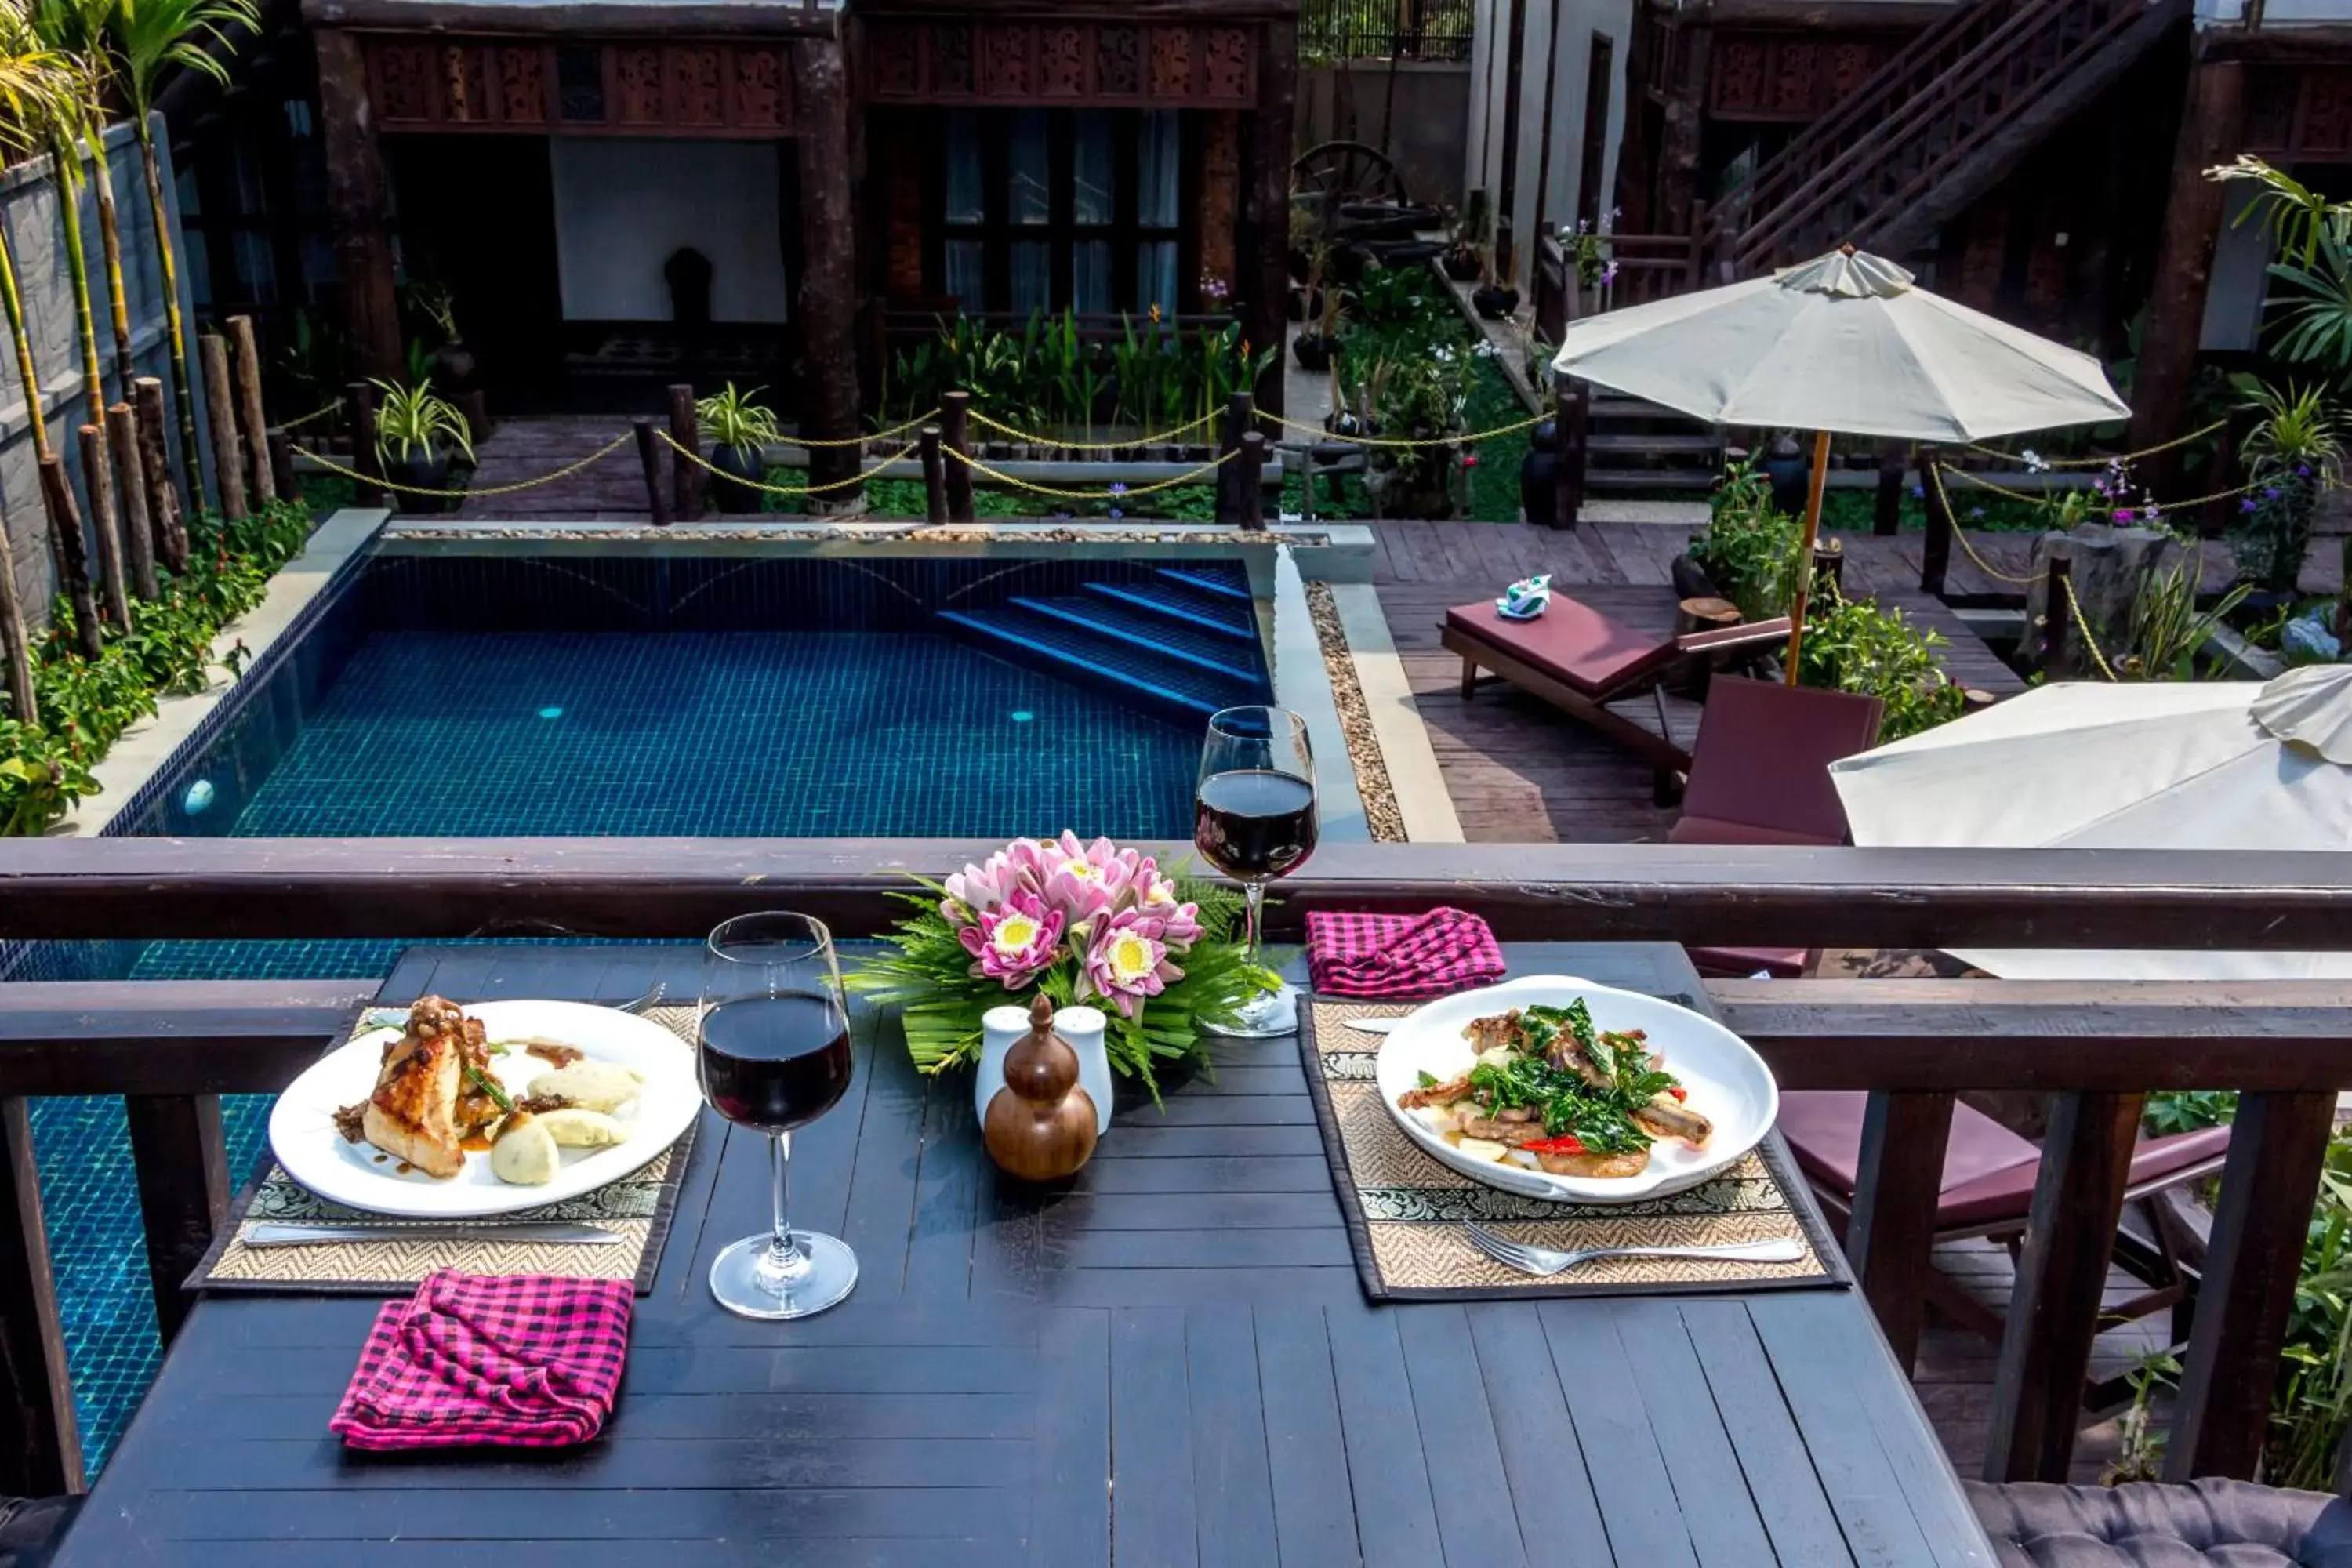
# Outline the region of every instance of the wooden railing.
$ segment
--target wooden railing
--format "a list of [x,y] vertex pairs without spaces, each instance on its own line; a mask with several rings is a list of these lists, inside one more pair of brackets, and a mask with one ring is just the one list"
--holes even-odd
[[1568,321],[1603,310],[1649,302],[1695,289],[1700,285],[1702,248],[1696,231],[1690,235],[1612,235],[1607,242],[1618,270],[1606,289],[1587,289],[1580,283],[1559,237],[1548,234],[1539,239],[1531,280],[1532,300],[1538,332],[1544,341],[1557,344]]
[[[1956,1092],[2024,1089],[2052,1095],[2052,1121],[2000,1359],[1989,1472],[1998,1479],[2063,1479],[2143,1094],[2153,1089],[2233,1089],[2242,1092],[2166,1465],[2173,1476],[2252,1473],[2336,1091],[2352,1087],[2352,994],[2325,983],[2076,985],[1891,981],[1720,984],[1714,997],[1790,1089],[1862,1089],[1872,1096],[1847,1245],[1862,1284],[1899,1354],[1916,1344],[1944,1148]],[[1484,914],[1506,940],[1674,940],[1697,944],[2342,949],[2352,937],[2352,855],[1335,844],[1278,890],[1269,932],[1288,941],[1309,909],[1421,909],[1443,902]],[[35,839],[0,850],[0,936],[14,938],[438,937],[509,933],[691,937],[735,912],[788,905],[821,915],[844,937],[876,934],[896,915],[907,871],[947,872],[992,846],[945,841],[578,840],[263,840]],[[226,1196],[216,1095],[278,1088],[343,1030],[369,983],[121,983],[0,985],[0,1142],[17,1221],[0,1239],[0,1399],[19,1428],[0,1456],[0,1489],[40,1492],[79,1479],[29,1137],[28,1096],[121,1093],[133,1104],[134,1149],[165,1332],[177,1322],[177,1286],[220,1218]]]
[[1848,99],[1766,163],[1751,182],[1722,201],[1708,237],[1709,254],[1743,277],[1845,241],[1899,256],[1919,243],[2022,153],[2117,76],[2154,38],[2188,13],[2185,0],[2058,0],[2032,6],[2015,0],[1975,0],[1912,39]]

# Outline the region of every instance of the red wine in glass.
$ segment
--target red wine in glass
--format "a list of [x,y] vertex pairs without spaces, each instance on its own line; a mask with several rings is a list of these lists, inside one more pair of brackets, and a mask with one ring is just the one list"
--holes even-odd
[[1195,844],[1205,858],[1225,875],[1245,881],[1286,876],[1306,861],[1318,845],[1318,823],[1314,784],[1295,775],[1273,770],[1244,768],[1212,773],[1199,784],[1196,797]]
[[716,1111],[734,1123],[763,1131],[787,1131],[818,1119],[840,1101],[851,1079],[851,1047],[847,1022],[840,1007],[829,997],[809,994],[781,994],[725,1001],[707,1010],[700,1026],[700,1061],[705,1097]]

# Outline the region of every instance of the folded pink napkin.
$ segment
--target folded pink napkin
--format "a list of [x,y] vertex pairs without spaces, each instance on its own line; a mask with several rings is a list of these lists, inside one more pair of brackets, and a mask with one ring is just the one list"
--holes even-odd
[[1308,962],[1314,990],[1336,995],[1393,998],[1427,996],[1493,982],[1505,974],[1505,960],[1488,925],[1482,918],[1443,906],[1421,916],[1315,911],[1307,916]]
[[387,1303],[379,1314],[331,1429],[355,1449],[404,1449],[480,1444],[554,1447],[584,1442],[595,1436],[610,1412],[625,1359],[634,1304],[631,1282],[531,1276],[477,1276],[444,1269],[426,1277],[412,1299]]

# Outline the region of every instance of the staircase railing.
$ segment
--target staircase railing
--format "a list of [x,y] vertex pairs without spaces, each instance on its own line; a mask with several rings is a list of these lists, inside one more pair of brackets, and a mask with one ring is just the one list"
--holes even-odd
[[[1919,203],[1964,161],[2003,135],[2015,135],[2019,119],[2132,28],[2172,6],[2168,0],[2065,0],[2037,6],[2014,6],[2010,0],[1977,0],[1991,26],[1977,33],[1959,27],[1916,58],[1920,68],[1937,58],[1947,63],[1921,85],[1905,53],[1880,73],[1886,90],[1869,85],[1854,97],[1855,116],[1875,115],[1874,123],[1834,147],[1834,130],[1781,174],[1778,158],[1750,188],[1764,194],[1767,174],[1782,193],[1767,206],[1749,199],[1745,224],[1727,233],[1717,254],[1738,275],[1760,270],[1787,250],[1843,239],[1897,247],[1879,231],[1897,214],[1917,222]],[[1949,49],[1972,35],[1975,40],[1954,58]],[[1843,105],[1836,117],[1852,126]]]

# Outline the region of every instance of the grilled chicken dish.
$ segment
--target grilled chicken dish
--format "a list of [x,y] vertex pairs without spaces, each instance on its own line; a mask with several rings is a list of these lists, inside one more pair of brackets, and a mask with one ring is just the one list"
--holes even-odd
[[1464,1152],[1560,1175],[1616,1179],[1636,1176],[1646,1169],[1654,1141],[1672,1138],[1702,1147],[1712,1135],[1712,1123],[1687,1105],[1685,1092],[1646,1043],[1643,1031],[1599,1031],[1581,998],[1564,1007],[1535,1005],[1475,1020],[1463,1030],[1477,1056],[1469,1071],[1446,1082],[1423,1073],[1422,1085],[1400,1097],[1399,1104]]
[[453,1177],[464,1168],[467,1141],[481,1139],[508,1111],[490,1072],[488,1044],[482,1024],[440,996],[425,996],[414,1004],[403,1035],[386,1046],[374,1090],[365,1104],[359,1122],[363,1139],[386,1153],[436,1177]]

